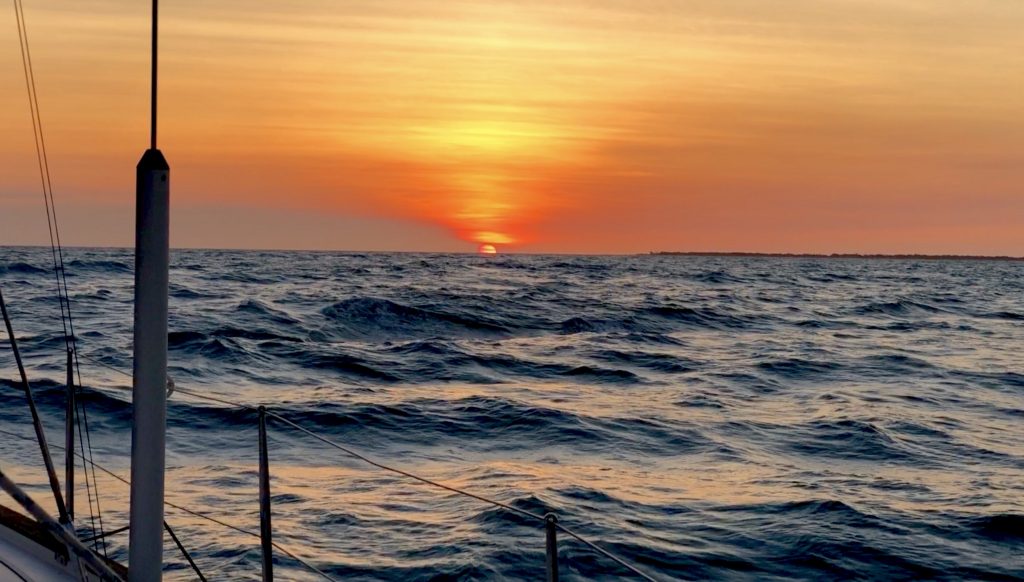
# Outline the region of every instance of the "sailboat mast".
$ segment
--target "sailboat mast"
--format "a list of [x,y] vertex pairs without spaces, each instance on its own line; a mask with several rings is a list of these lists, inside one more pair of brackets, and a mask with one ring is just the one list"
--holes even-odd
[[158,93],[157,89],[158,73],[158,0],[153,0],[152,10],[151,53],[151,106],[150,150],[157,150],[157,103]]
[[167,369],[167,336],[169,253],[169,166],[156,143],[158,0],[152,1],[151,108],[150,146],[137,165],[134,314],[133,409],[129,557],[129,582],[158,582],[161,578],[162,567]]

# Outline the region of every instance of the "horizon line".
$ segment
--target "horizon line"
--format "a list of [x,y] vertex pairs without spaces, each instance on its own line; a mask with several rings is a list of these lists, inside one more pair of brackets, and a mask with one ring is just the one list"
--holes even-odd
[[[733,251],[658,251],[636,252],[599,252],[593,253],[565,251],[561,252],[514,252],[504,251],[496,255],[539,256],[547,255],[556,256],[568,255],[579,256],[665,256],[777,258],[867,259],[967,260],[1014,261],[1024,261],[1024,256],[959,254],[953,253],[866,253],[844,252],[822,253],[807,252]],[[355,254],[363,253],[382,254],[423,254],[452,255],[456,254],[479,255],[479,251],[438,251],[392,250],[317,249],[243,248],[216,247],[171,247],[171,251],[214,251],[259,252],[332,253]],[[133,250],[132,246],[88,245],[63,245],[65,249],[110,250]],[[40,244],[1,244],[0,248],[32,248],[47,249],[50,245]]]

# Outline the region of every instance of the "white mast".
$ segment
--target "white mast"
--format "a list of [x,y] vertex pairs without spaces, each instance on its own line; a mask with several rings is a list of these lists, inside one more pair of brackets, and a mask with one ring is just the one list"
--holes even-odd
[[156,144],[157,100],[157,32],[158,0],[152,0],[151,114],[150,148],[145,152],[137,166],[134,319],[133,408],[129,557],[129,582],[156,582],[161,579],[162,565],[167,369],[167,321],[169,253],[169,166]]

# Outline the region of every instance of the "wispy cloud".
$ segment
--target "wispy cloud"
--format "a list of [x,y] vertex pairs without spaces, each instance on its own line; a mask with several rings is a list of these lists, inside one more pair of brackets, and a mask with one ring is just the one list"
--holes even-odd
[[[1006,212],[1024,216],[1019,187],[1024,174],[1024,4],[1013,0],[779,0],[430,2],[313,0],[292,2],[168,2],[163,21],[162,143],[174,162],[175,202],[182,205],[225,204],[390,217],[444,226],[462,239],[558,250],[638,250],[703,246],[773,250],[861,250],[848,235],[830,238],[830,232],[863,232],[864,249],[1013,252],[1006,244],[1024,245],[1024,234],[1001,236],[998,250],[940,231],[971,207],[973,220],[1024,233],[1024,224],[1005,224]],[[61,1],[30,10],[43,104],[62,182],[81,201],[115,202],[131,191],[131,173],[123,171],[144,144],[146,111],[146,8],[121,0]],[[0,130],[11,136],[27,131],[15,49],[0,52]],[[9,195],[31,189],[30,138],[4,138],[0,154],[11,183],[0,186]]]

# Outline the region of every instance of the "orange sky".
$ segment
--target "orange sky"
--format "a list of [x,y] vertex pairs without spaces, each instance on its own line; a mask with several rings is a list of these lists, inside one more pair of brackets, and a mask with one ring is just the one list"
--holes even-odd
[[[632,0],[406,1],[298,0],[291,2],[181,0],[163,2],[160,144],[172,165],[173,237],[176,246],[409,250],[471,250],[484,241],[504,251],[631,252],[654,250],[713,250],[1024,254],[1024,3],[1019,0]],[[134,166],[148,140],[148,3],[123,0],[24,0],[65,243],[85,245],[131,245]],[[0,24],[0,244],[43,243],[47,238],[12,8],[5,10]]]

